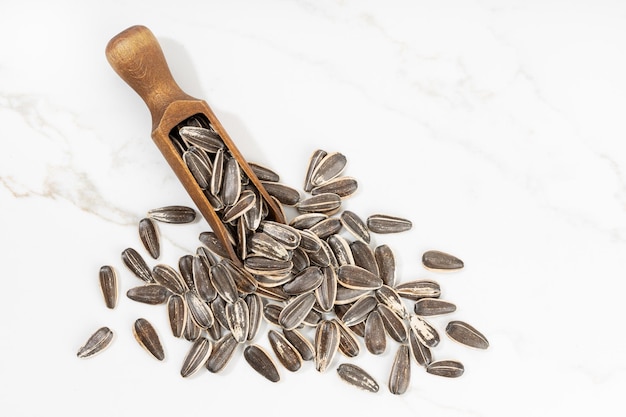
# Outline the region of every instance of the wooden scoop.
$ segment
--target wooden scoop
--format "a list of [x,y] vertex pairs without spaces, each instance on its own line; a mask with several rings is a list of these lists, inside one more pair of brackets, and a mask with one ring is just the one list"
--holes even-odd
[[268,219],[285,223],[282,212],[267,192],[206,102],[195,98],[183,92],[174,80],[172,76],[159,43],[151,31],[143,26],[132,26],[111,39],[106,48],[106,58],[118,75],[139,94],[146,104],[152,116],[152,138],[203,216],[235,262],[241,264],[224,225],[186,165],[170,137],[170,133],[185,120],[198,116],[207,120],[222,139],[226,147],[237,161],[241,169],[258,191],[268,209]]

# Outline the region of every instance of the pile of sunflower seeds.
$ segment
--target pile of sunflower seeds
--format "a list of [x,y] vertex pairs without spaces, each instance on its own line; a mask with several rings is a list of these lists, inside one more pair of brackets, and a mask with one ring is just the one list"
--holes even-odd
[[[343,175],[348,160],[342,153],[317,150],[311,156],[305,173],[304,193],[284,184],[274,171],[254,163],[249,164],[270,195],[282,206],[295,208],[297,214],[285,225],[267,219],[268,211],[261,196],[243,172],[218,135],[204,118],[195,117],[177,127],[170,136],[193,176],[222,220],[241,263],[233,262],[213,231],[201,232],[196,253],[182,256],[176,268],[165,264],[149,265],[136,249],[128,248],[122,252],[122,262],[143,284],[130,289],[126,294],[129,299],[143,303],[166,306],[173,337],[188,339],[192,344],[181,366],[181,376],[188,377],[204,367],[213,374],[225,368],[240,346],[251,367],[273,383],[280,380],[279,364],[290,372],[298,371],[304,361],[314,361],[316,370],[322,373],[339,361],[337,352],[348,359],[355,358],[361,353],[361,343],[374,356],[386,351],[389,339],[397,342],[397,351],[389,372],[388,389],[392,394],[404,394],[409,386],[412,360],[431,374],[446,377],[460,377],[464,371],[463,363],[455,360],[433,360],[431,351],[440,341],[439,333],[425,317],[453,313],[456,305],[440,299],[441,289],[436,281],[423,279],[400,283],[396,277],[395,258],[390,246],[383,244],[373,247],[371,235],[403,232],[412,229],[412,222],[400,217],[375,213],[362,220],[354,211],[342,210],[342,203],[358,189],[357,180]],[[167,206],[149,211],[138,225],[140,240],[147,253],[156,261],[160,255],[160,238],[156,222],[183,224],[196,220],[196,210],[182,206]],[[452,320],[444,330],[452,340],[473,348],[486,349],[489,341],[478,330],[463,321]],[[136,341],[156,358],[163,361],[165,355],[158,333],[146,319],[138,318],[132,327]],[[340,379],[365,390],[377,393],[379,385],[369,373],[355,364],[341,363],[335,368]],[[463,261],[442,251],[427,251],[422,258],[423,266],[432,271],[458,270],[463,268]],[[106,307],[115,308],[118,297],[118,278],[113,266],[105,265],[100,270],[100,283]],[[101,351],[111,343],[113,332],[104,326],[95,332],[78,352],[78,357],[89,357]],[[257,342],[263,320],[268,323],[267,337],[275,358]],[[306,336],[306,327],[313,329],[312,341]]]

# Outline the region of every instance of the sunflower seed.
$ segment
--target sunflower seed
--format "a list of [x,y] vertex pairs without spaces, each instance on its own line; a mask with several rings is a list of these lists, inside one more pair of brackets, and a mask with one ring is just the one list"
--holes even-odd
[[302,360],[307,361],[313,360],[315,357],[315,349],[312,344],[302,333],[295,329],[291,330],[282,329],[283,334],[290,343],[299,353]]
[[279,305],[273,304],[266,304],[263,309],[263,317],[270,323],[275,325],[280,326],[279,319],[281,313],[284,307]]
[[423,298],[416,301],[414,307],[414,312],[421,316],[430,316],[446,314],[456,311],[456,306],[449,302],[434,298]]
[[337,279],[335,271],[333,267],[325,267],[321,268],[322,280],[319,286],[315,290],[316,299],[320,309],[324,312],[330,312],[332,309],[336,299],[337,291]]
[[380,214],[376,214],[368,217],[366,221],[368,229],[372,232],[380,234],[397,233],[409,230],[412,228],[412,222],[403,218]]
[[306,252],[310,254],[315,253],[321,250],[322,244],[322,240],[315,234],[309,230],[305,229],[300,231],[300,236],[301,238],[299,247]]
[[179,272],[170,266],[165,264],[159,264],[153,267],[152,274],[155,282],[165,287],[172,292],[179,294],[183,294],[187,289],[185,282]]
[[332,214],[340,208],[341,204],[341,199],[337,194],[331,193],[322,193],[299,201],[295,206],[300,213],[317,213]]
[[414,331],[421,343],[430,348],[433,348],[439,343],[440,339],[439,335],[435,328],[419,316],[414,314],[409,314],[409,324],[410,328]]
[[164,351],[157,333],[152,324],[143,318],[138,318],[133,325],[133,331],[135,338],[140,345],[157,360],[162,361],[165,357]]
[[441,251],[431,250],[424,253],[422,257],[422,262],[425,268],[432,270],[440,271],[445,270],[457,270],[463,268],[465,264],[461,260],[454,256]]
[[183,336],[186,340],[191,341],[195,341],[200,337],[202,329],[196,324],[190,313],[186,314],[186,322],[183,331]]
[[371,293],[371,290],[367,289],[359,289],[347,288],[342,285],[338,285],[336,295],[335,302],[335,306],[340,305],[344,305],[356,302],[357,300],[361,298],[366,294]]
[[323,320],[316,326],[315,337],[315,345],[316,351],[315,362],[316,370],[319,372],[325,372],[326,370],[331,364],[338,349],[340,337],[339,328],[335,322],[331,320]]
[[312,226],[309,230],[317,235],[321,239],[325,239],[330,236],[340,232],[342,227],[342,223],[338,218],[334,217],[330,217],[323,220]]
[[328,214],[320,213],[306,213],[295,216],[290,222],[289,225],[299,230],[309,229],[311,227],[323,220],[329,218]]
[[428,366],[432,361],[432,355],[430,349],[422,343],[419,339],[415,330],[413,329],[409,329],[409,343],[411,350],[412,355],[414,359],[419,365],[424,366]]
[[396,315],[403,319],[407,317],[408,313],[404,304],[402,300],[396,290],[391,287],[387,285],[382,285],[375,293],[376,298],[383,304],[390,308]]
[[[334,311],[338,319],[342,321],[346,313],[352,305],[339,305],[336,303],[334,307]],[[364,338],[364,333],[365,325],[363,320],[359,323],[348,327],[349,329],[359,336]]]
[[265,378],[272,382],[277,382],[281,379],[276,366],[273,361],[264,349],[258,345],[249,345],[244,350],[244,358],[252,368]]
[[278,317],[278,322],[284,329],[291,330],[299,326],[310,312],[316,300],[314,293],[306,293],[296,297],[283,308]]
[[224,148],[224,144],[218,133],[202,127],[185,126],[180,128],[178,132],[183,139],[192,146],[195,146],[202,149],[207,152],[214,153],[220,149]]
[[355,303],[351,305],[342,317],[342,321],[349,327],[359,323],[363,321],[368,317],[369,313],[375,309],[378,303],[377,299],[372,295],[366,295],[358,299]]
[[188,377],[192,375],[205,365],[212,350],[213,345],[211,341],[204,337],[200,337],[195,341],[185,357],[180,372],[182,377]]
[[178,268],[180,273],[187,286],[191,290],[195,290],[195,287],[193,275],[193,262],[194,256],[190,254],[179,257]]
[[128,298],[134,301],[152,305],[162,304],[166,302],[172,293],[172,292],[165,287],[159,284],[146,284],[141,286],[132,288],[129,289],[126,294]]
[[102,294],[107,308],[112,309],[116,307],[118,296],[118,287],[117,276],[114,269],[110,265],[105,265],[100,268],[99,273],[99,281]]
[[263,181],[267,181],[276,182],[280,181],[280,178],[278,174],[272,170],[266,167],[256,163],[249,162],[248,164],[252,170],[259,180]]
[[345,168],[347,163],[346,157],[342,154],[338,152],[332,152],[334,153],[327,154],[316,166],[312,174],[311,179],[312,186],[319,186],[335,178],[341,174]]
[[288,225],[272,221],[261,221],[260,227],[262,231],[270,236],[283,245],[288,250],[292,250],[299,246],[301,238],[300,233],[298,230]]
[[248,248],[248,252],[253,255],[261,256],[266,258],[286,261],[290,259],[290,254],[284,246],[271,236],[264,232],[254,232],[247,242]]
[[429,280],[415,280],[396,285],[395,290],[401,297],[412,300],[417,300],[423,298],[438,298],[442,292],[439,285],[437,282]]
[[211,302],[218,295],[211,281],[210,272],[210,268],[205,262],[203,257],[195,256],[192,261],[193,281],[193,288],[200,299],[206,302]]
[[248,307],[249,318],[249,322],[247,338],[248,341],[252,341],[256,336],[260,328],[262,318],[263,314],[263,303],[261,298],[258,294],[254,293],[250,293],[245,296],[245,301]]
[[215,233],[211,231],[205,232],[200,233],[199,238],[200,242],[206,246],[210,251],[222,258],[228,258],[230,257],[226,249]]
[[173,205],[171,206],[166,206],[149,210],[147,214],[151,218],[157,221],[165,223],[182,224],[193,222],[196,218],[196,211],[192,208],[184,206]]
[[321,268],[315,266],[311,266],[299,273],[289,282],[283,285],[283,289],[287,295],[298,295],[316,290],[321,284],[324,278]]
[[208,329],[214,325],[214,318],[212,310],[206,302],[202,300],[192,291],[186,291],[183,295],[190,314],[194,322],[202,329]]
[[250,319],[248,307],[244,299],[239,297],[234,303],[227,303],[226,308],[226,318],[231,332],[233,336],[238,343],[243,343],[247,340],[249,329]]
[[304,187],[304,192],[309,192],[312,190],[313,186],[312,180],[314,172],[321,161],[327,154],[325,150],[317,149],[312,155],[309,160],[305,176]]
[[409,348],[405,343],[399,346],[395,356],[390,374],[389,383],[389,389],[392,394],[397,395],[403,395],[407,390],[410,383],[410,365]]
[[337,371],[340,378],[346,382],[360,389],[375,393],[379,391],[379,386],[373,377],[360,367],[352,364],[343,363],[338,366]]
[[304,250],[300,246],[292,251],[291,261],[293,265],[292,272],[296,274],[300,272],[310,266],[311,266],[309,257]]
[[373,310],[368,315],[365,321],[365,334],[364,339],[367,350],[374,355],[379,355],[385,352],[386,346],[386,337],[384,325],[382,318],[378,310]]
[[282,275],[289,274],[293,266],[292,262],[287,260],[280,260],[270,259],[259,256],[250,256],[245,259],[244,264],[244,268],[250,273],[258,275]]
[[228,323],[226,317],[226,301],[220,297],[216,297],[210,304],[213,315],[216,322],[220,324],[221,327],[228,329]]
[[238,218],[254,207],[256,197],[254,192],[250,190],[243,190],[240,194],[238,201],[234,204],[225,210],[222,216],[222,221],[226,223],[230,222]]
[[289,297],[284,292],[281,287],[263,287],[259,286],[256,291],[258,295],[265,299],[276,301],[287,301]]
[[206,329],[207,334],[211,340],[215,341],[219,340],[222,336],[222,330],[223,328],[219,323],[215,322],[214,325]]
[[220,195],[223,180],[224,166],[224,149],[219,149],[216,153],[213,162],[211,177],[209,186],[209,190],[210,194],[216,197]]
[[136,276],[144,281],[148,283],[153,283],[155,282],[150,269],[147,264],[143,258],[134,248],[128,248],[123,251],[121,256],[123,262],[130,271]]
[[350,248],[352,253],[355,265],[363,268],[370,272],[375,276],[379,277],[379,273],[378,266],[376,261],[374,252],[370,246],[362,241],[356,240],[350,244]]
[[376,263],[378,267],[379,275],[385,285],[392,287],[395,285],[395,279],[396,281],[395,272],[396,267],[394,254],[391,249],[388,245],[383,244],[376,247],[374,251],[374,255]]
[[241,191],[241,170],[235,158],[229,158],[225,161],[224,176],[222,182],[222,190],[221,199],[225,206],[228,207],[232,206],[239,198]]
[[224,258],[221,262],[223,263],[226,269],[232,278],[234,282],[238,292],[243,295],[254,293],[258,289],[258,284],[254,277],[247,271],[238,265],[228,258]]
[[218,264],[211,268],[211,275],[213,284],[219,296],[227,302],[232,303],[236,301],[238,297],[237,287],[223,260]]
[[344,265],[354,265],[355,263],[353,255],[348,242],[344,237],[338,234],[334,234],[329,236],[326,240],[333,253],[334,254],[339,266]]
[[109,346],[113,339],[114,333],[107,327],[102,327],[90,336],[83,346],[80,347],[77,353],[77,358],[85,358],[93,356],[102,351]]
[[[219,263],[222,259],[212,251],[207,248],[203,246],[199,246],[196,250],[196,256],[202,259],[204,265],[208,268]],[[230,258],[225,258],[228,259]]]
[[311,194],[315,195],[323,193],[333,193],[338,195],[339,197],[344,198],[350,197],[352,195],[357,191],[358,187],[358,183],[355,178],[349,177],[337,177],[323,184],[316,187],[311,190]]
[[360,289],[375,290],[381,287],[383,284],[382,280],[377,276],[371,272],[361,267],[354,265],[343,265],[338,268],[337,274],[338,282],[345,287],[355,289]]
[[294,372],[300,369],[302,364],[302,358],[298,352],[285,337],[284,335],[272,329],[268,333],[268,339],[273,350],[280,363],[289,371]]
[[479,349],[486,349],[489,347],[489,343],[484,335],[472,326],[462,321],[456,320],[449,322],[445,331],[450,338],[458,342],[467,346]]
[[343,323],[343,321],[336,317],[330,320],[334,321],[338,325],[340,337],[339,346],[338,348],[341,353],[348,357],[356,357],[360,352],[360,346],[357,337],[356,333],[350,328]]
[[261,181],[261,183],[269,194],[274,197],[282,204],[286,206],[295,206],[300,200],[300,195],[299,191],[293,188],[281,183],[277,182],[273,182]]
[[211,180],[212,171],[213,167],[211,162],[205,153],[200,149],[195,147],[191,147],[183,153],[183,159],[189,170],[201,189],[205,190],[209,189]]
[[188,313],[186,305],[182,296],[177,294],[172,294],[169,298],[167,302],[167,306],[168,314],[169,321],[172,332],[175,337],[179,338],[183,336],[184,330],[187,320],[187,315]]
[[343,224],[345,229],[349,232],[356,238],[366,243],[370,243],[371,236],[366,224],[357,214],[348,210],[346,210],[341,213],[340,218]]
[[381,316],[384,326],[386,333],[393,339],[399,343],[405,343],[407,340],[407,330],[404,322],[392,309],[382,303],[377,306],[377,310]]
[[263,211],[266,206],[263,200],[259,194],[258,190],[254,190],[255,194],[255,201],[253,206],[251,209],[244,213],[244,219],[248,230],[256,230],[260,227],[260,222],[262,221],[264,216]]
[[452,378],[460,377],[464,372],[464,368],[463,364],[457,361],[453,360],[442,360],[430,363],[426,368],[427,372],[434,375]]
[[140,220],[138,227],[140,239],[142,242],[145,248],[154,259],[157,259],[160,255],[160,247],[159,236],[157,228],[155,222],[150,218],[144,218]]
[[232,335],[233,334],[227,333],[215,343],[211,352],[206,362],[206,368],[213,373],[217,373],[224,369],[232,357],[238,345],[239,345]]

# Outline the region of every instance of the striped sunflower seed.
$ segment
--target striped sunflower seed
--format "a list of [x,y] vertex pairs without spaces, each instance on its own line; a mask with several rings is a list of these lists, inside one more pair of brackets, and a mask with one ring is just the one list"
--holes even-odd
[[299,230],[308,229],[323,220],[324,220],[330,217],[326,214],[322,213],[303,213],[305,214],[300,214],[295,217],[290,221],[289,225]]
[[205,302],[211,302],[217,296],[217,292],[212,282],[210,274],[210,267],[201,256],[195,256],[192,261],[193,279],[193,287],[196,294]]
[[252,255],[256,255],[271,259],[287,261],[290,257],[290,253],[284,246],[271,236],[264,232],[254,232],[247,241],[248,253]]
[[336,291],[335,306],[344,305],[350,304],[355,302],[367,294],[372,292],[368,289],[359,289],[347,288],[342,285],[338,285]]
[[425,268],[432,270],[439,271],[445,271],[462,269],[464,265],[463,261],[454,256],[444,252],[434,250],[430,250],[425,252],[422,257],[422,262]]
[[305,293],[296,297],[283,308],[278,317],[278,322],[284,329],[291,330],[299,326],[305,319],[310,312],[316,300],[314,293]]
[[244,343],[248,338],[250,323],[250,319],[248,306],[243,298],[239,298],[233,303],[227,303],[225,312],[229,330],[238,343]]
[[403,319],[407,317],[408,313],[404,304],[397,291],[391,287],[387,285],[383,285],[379,289],[375,291],[375,295],[379,302],[385,305],[391,309],[397,316]]
[[426,371],[431,374],[444,377],[453,378],[460,377],[464,372],[464,367],[462,363],[458,361],[452,360],[441,360],[430,363],[426,368]]
[[227,333],[216,342],[215,342],[212,350],[206,362],[206,368],[212,373],[218,373],[224,369],[231,359],[238,345],[239,345],[232,335],[233,334]]
[[340,339],[338,348],[341,353],[348,357],[356,357],[360,352],[360,345],[355,332],[350,328],[343,323],[343,321],[335,317],[336,318],[330,319],[335,322],[339,326]]
[[304,192],[310,192],[314,186],[312,182],[313,175],[316,169],[319,164],[327,154],[327,152],[323,150],[319,149],[314,151],[308,162],[307,168],[305,176],[304,187]]
[[229,258],[230,256],[226,249],[215,233],[211,231],[200,233],[199,238],[200,242],[204,245],[213,253],[217,255],[222,258]]
[[377,311],[378,311],[382,319],[386,333],[393,339],[399,343],[403,343],[407,342],[407,330],[404,321],[389,307],[383,304],[379,304],[377,307]]
[[173,293],[182,294],[188,289],[182,277],[179,272],[170,266],[165,264],[159,264],[153,267],[152,274],[156,283],[162,285]]
[[360,240],[356,240],[350,244],[350,248],[352,253],[355,265],[363,268],[370,272],[374,275],[378,277],[380,276],[378,266],[375,257],[374,250],[367,244]]
[[196,218],[196,211],[192,208],[186,206],[174,205],[166,206],[149,210],[147,216],[159,222],[177,224],[184,224],[193,222]]
[[349,327],[353,326],[365,320],[368,316],[376,307],[378,303],[377,299],[372,295],[367,295],[361,297],[349,307],[342,317],[342,321]]
[[325,267],[321,268],[322,276],[322,280],[319,286],[315,290],[316,299],[320,309],[324,312],[330,312],[332,309],[336,299],[337,291],[337,276],[333,267]]
[[396,269],[395,261],[395,257],[391,249],[388,245],[383,244],[376,247],[374,251],[374,255],[376,263],[378,267],[379,275],[385,285],[392,287],[395,285],[396,277],[395,271]]
[[420,341],[422,343],[429,348],[433,348],[439,344],[440,338],[438,333],[434,327],[418,315],[412,314],[409,317],[409,327],[413,330]]
[[133,331],[135,338],[140,345],[157,360],[162,361],[165,357],[164,351],[157,333],[152,324],[143,318],[138,318],[133,325]]
[[245,296],[245,301],[248,307],[249,317],[249,322],[247,338],[248,341],[252,341],[256,336],[260,328],[261,322],[263,315],[263,303],[261,298],[258,294],[254,293],[250,293]]
[[281,379],[277,368],[272,359],[264,349],[257,344],[247,346],[244,350],[244,358],[252,368],[265,378],[272,382],[277,382]]
[[409,343],[411,350],[412,356],[417,363],[422,366],[428,366],[432,361],[432,355],[430,349],[421,342],[415,330],[411,328],[408,333],[409,333]]
[[441,291],[440,286],[437,282],[430,280],[415,280],[396,285],[395,290],[401,297],[412,300],[418,300],[422,298],[439,298]]
[[316,290],[322,283],[324,279],[324,275],[320,267],[315,266],[311,266],[294,276],[292,280],[283,285],[283,289],[287,295],[298,295]]
[[204,337],[199,337],[192,345],[190,349],[184,358],[180,373],[182,377],[188,377],[194,374],[205,365],[212,351],[212,341]]
[[382,214],[375,214],[369,216],[366,221],[367,226],[370,231],[375,233],[382,234],[397,233],[406,231],[412,229],[412,222],[406,219]]
[[341,197],[333,193],[323,193],[300,200],[295,206],[300,213],[316,213],[333,214],[341,207]]
[[[279,322],[279,317],[284,307],[280,305],[268,303],[264,306],[263,311],[263,317],[270,323],[278,326],[282,326]],[[298,327],[298,325],[295,326]]]
[[307,361],[313,360],[315,357],[315,349],[312,343],[299,331],[295,329],[291,330],[282,329],[283,334],[290,343],[299,353],[302,360]]
[[186,291],[183,295],[190,314],[194,322],[202,329],[207,329],[213,326],[215,320],[209,304],[202,300],[192,291]]
[[192,342],[198,339],[201,335],[202,329],[197,325],[192,317],[191,313],[188,313],[186,317],[186,322],[183,331],[183,337],[187,340]]
[[299,191],[282,183],[276,182],[260,181],[270,196],[274,197],[283,205],[292,207],[296,205],[300,200],[300,195]]
[[354,289],[373,290],[379,289],[383,284],[382,280],[377,276],[371,272],[361,267],[354,265],[343,265],[338,268],[337,274],[338,282],[345,287]]
[[213,162],[211,177],[209,186],[209,190],[210,194],[216,197],[220,195],[223,180],[224,168],[224,149],[219,149],[216,153]]
[[472,326],[465,322],[457,320],[450,321],[446,327],[446,334],[452,339],[464,345],[479,349],[486,349],[489,347],[489,343],[484,335]]
[[358,187],[358,183],[356,179],[351,177],[338,177],[328,181],[323,184],[316,187],[311,190],[311,194],[314,195],[325,193],[333,193],[338,195],[339,197],[344,198],[350,197],[352,195],[357,191]]
[[195,287],[193,275],[193,262],[194,256],[190,254],[179,257],[178,268],[180,273],[187,286],[191,290],[195,290]]
[[211,180],[212,170],[213,169],[212,164],[205,152],[198,148],[194,147],[191,147],[183,153],[183,159],[189,170],[201,189],[205,190],[209,189]]
[[327,242],[334,254],[339,266],[344,265],[354,265],[355,263],[349,242],[345,238],[339,234],[333,234],[327,238]]
[[370,233],[365,222],[355,213],[348,210],[346,210],[341,213],[340,218],[343,224],[345,229],[352,234],[355,238],[360,240],[366,243],[370,243],[371,238]]
[[339,346],[340,335],[338,326],[333,320],[323,320],[316,326],[315,337],[315,347],[316,351],[315,362],[316,370],[319,372],[325,372],[326,370],[331,364]]
[[216,297],[210,304],[213,315],[216,322],[220,324],[221,327],[228,329],[228,323],[226,317],[226,301],[221,297]]
[[227,302],[234,303],[238,297],[238,293],[236,285],[223,260],[217,265],[213,266],[211,269],[211,275],[213,284],[219,296]]
[[299,353],[291,344],[284,335],[271,328],[268,333],[268,339],[273,350],[280,363],[289,371],[294,372],[300,369],[302,364],[302,359]]
[[202,127],[188,126],[184,126],[179,129],[178,133],[184,141],[193,146],[203,149],[205,152],[214,153],[220,149],[224,148],[224,144],[218,133]]
[[105,265],[100,268],[99,273],[99,281],[101,290],[104,300],[106,307],[110,309],[114,309],[117,303],[118,295],[118,283],[117,276],[112,266]]
[[365,321],[365,332],[364,339],[367,350],[374,355],[379,355],[385,352],[386,346],[386,335],[383,320],[379,312],[375,309],[369,313]]
[[292,250],[299,246],[301,238],[300,233],[298,230],[286,224],[265,220],[260,223],[261,231],[267,234],[283,245],[288,250]]
[[158,229],[157,229],[155,221],[148,217],[147,217],[140,220],[138,227],[140,239],[146,249],[153,259],[157,259],[160,255],[160,245]]
[[342,380],[360,389],[374,393],[379,391],[379,386],[375,379],[363,369],[355,365],[344,363],[338,366],[337,373]]
[[393,363],[390,374],[388,387],[391,393],[395,395],[401,395],[405,393],[409,387],[411,374],[410,369],[410,362],[409,349],[406,344],[401,344],[398,348]]
[[90,336],[83,346],[80,347],[77,353],[77,358],[86,358],[91,357],[104,350],[109,346],[113,339],[114,333],[107,327],[102,327]]
[[172,294],[167,301],[167,308],[169,321],[172,332],[175,337],[179,338],[183,336],[185,327],[187,320],[187,316],[188,312],[187,307],[182,296],[177,294]]
[[235,158],[229,158],[225,161],[224,174],[222,184],[221,200],[227,208],[236,203],[241,192],[241,170]]
[[125,265],[135,276],[148,283],[153,283],[155,282],[150,269],[147,264],[143,258],[135,249],[131,248],[127,248],[122,252],[121,256],[122,260]]
[[126,294],[128,298],[134,301],[152,305],[156,305],[165,303],[171,295],[172,293],[169,289],[159,284],[147,284],[129,289]]
[[434,298],[423,298],[416,301],[414,307],[414,312],[421,316],[430,316],[446,314],[456,311],[456,306],[449,302],[442,300]]
[[333,217],[329,217],[325,219],[310,227],[309,230],[317,235],[321,239],[325,239],[330,236],[339,233],[343,226],[339,218]]
[[311,182],[315,188],[315,186],[319,186],[339,176],[344,170],[348,161],[345,156],[339,152],[334,152],[324,156],[316,166],[311,177]]
[[250,190],[243,190],[240,194],[238,201],[223,212],[222,219],[223,222],[228,223],[239,218],[248,211],[254,207],[256,196],[254,192]]
[[264,181],[279,182],[280,178],[278,174],[269,168],[265,166],[261,165],[257,163],[249,162],[248,164],[254,173],[260,181]]

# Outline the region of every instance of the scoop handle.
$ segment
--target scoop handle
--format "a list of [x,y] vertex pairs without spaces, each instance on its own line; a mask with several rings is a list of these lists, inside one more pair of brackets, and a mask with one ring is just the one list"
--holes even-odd
[[152,32],[146,26],[136,25],[121,32],[110,40],[106,47],[106,56],[108,61],[117,74],[134,90],[138,93],[148,107],[152,117],[153,130],[157,127],[167,108],[172,102],[182,100],[197,100],[182,91],[173,78],[162,50],[158,41]]

